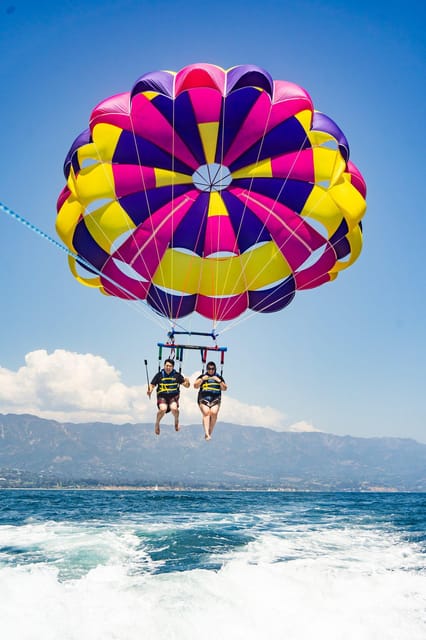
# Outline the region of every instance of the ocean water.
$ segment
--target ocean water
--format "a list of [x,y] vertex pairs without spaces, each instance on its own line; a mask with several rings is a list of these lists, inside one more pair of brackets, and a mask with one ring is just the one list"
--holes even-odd
[[1,490],[0,495],[0,639],[5,640],[270,640],[426,640],[426,494],[399,494],[247,492]]

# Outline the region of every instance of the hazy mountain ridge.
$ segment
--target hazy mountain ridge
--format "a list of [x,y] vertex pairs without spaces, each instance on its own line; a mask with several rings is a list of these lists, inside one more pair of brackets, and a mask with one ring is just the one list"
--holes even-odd
[[57,484],[166,485],[193,487],[323,489],[357,490],[375,488],[420,491],[426,491],[426,445],[410,439],[394,438],[360,438],[315,432],[304,433],[280,432],[258,427],[246,427],[223,423],[218,423],[212,442],[204,442],[201,425],[184,426],[177,435],[170,424],[164,424],[160,438],[154,435],[152,424],[132,424],[116,425],[104,423],[73,424],[41,419],[33,415],[0,415],[0,486],[49,486]]

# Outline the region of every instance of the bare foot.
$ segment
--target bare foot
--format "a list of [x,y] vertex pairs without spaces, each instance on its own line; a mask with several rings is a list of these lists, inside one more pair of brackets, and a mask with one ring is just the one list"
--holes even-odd
[[179,424],[177,423],[175,423],[175,431],[179,431],[180,429]]
[[155,433],[156,435],[160,435],[160,427],[157,423],[155,426]]
[[205,440],[211,440],[211,436],[208,434],[205,435]]

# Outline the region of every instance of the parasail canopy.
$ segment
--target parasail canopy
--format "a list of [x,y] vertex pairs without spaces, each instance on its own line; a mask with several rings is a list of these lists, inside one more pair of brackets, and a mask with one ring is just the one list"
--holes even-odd
[[57,232],[68,248],[82,259],[83,273],[77,266],[78,259],[69,258],[71,271],[80,282],[99,289],[103,294],[146,301],[156,312],[172,320],[195,312],[215,321],[233,319],[249,309],[259,312],[276,312],[291,303],[296,291],[316,287],[335,278],[359,257],[362,243],[361,220],[365,212],[365,181],[349,157],[349,145],[342,131],[328,116],[315,110],[308,92],[291,82],[275,80],[264,70],[254,65],[242,65],[226,70],[211,64],[193,64],[176,71],[156,71],[141,76],[130,92],[109,97],[93,109],[88,128],[77,137],[66,157],[64,169],[67,182],[58,200]]

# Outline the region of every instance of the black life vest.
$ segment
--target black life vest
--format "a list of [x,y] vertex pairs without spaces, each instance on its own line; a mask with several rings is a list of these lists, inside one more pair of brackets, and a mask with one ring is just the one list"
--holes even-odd
[[178,374],[174,369],[170,374],[166,374],[164,369],[160,371],[161,378],[157,387],[157,394],[177,395],[179,392],[179,387]]
[[211,377],[207,380],[202,382],[200,389],[200,394],[204,396],[210,395],[214,395],[216,396],[221,394],[221,389],[220,382],[215,381]]

